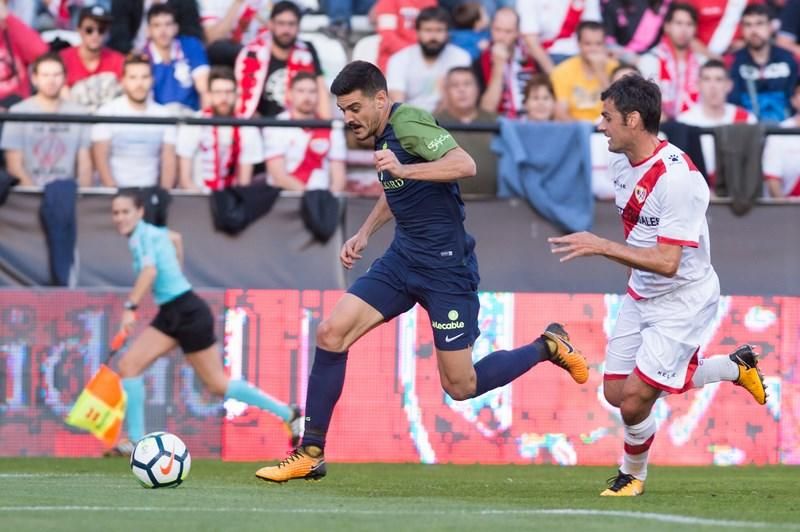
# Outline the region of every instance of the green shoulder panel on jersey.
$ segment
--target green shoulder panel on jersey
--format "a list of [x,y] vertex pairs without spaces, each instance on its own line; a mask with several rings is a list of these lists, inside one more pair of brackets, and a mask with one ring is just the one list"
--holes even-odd
[[438,160],[451,150],[459,146],[447,130],[439,126],[431,114],[426,111],[403,103],[391,116],[390,121],[396,136],[404,149],[410,153],[428,161]]

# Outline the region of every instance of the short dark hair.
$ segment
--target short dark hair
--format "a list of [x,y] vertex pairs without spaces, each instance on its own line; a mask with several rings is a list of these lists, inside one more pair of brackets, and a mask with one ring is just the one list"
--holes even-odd
[[364,61],[353,61],[344,67],[336,77],[331,85],[331,93],[335,96],[340,96],[352,93],[360,89],[364,95],[373,96],[380,91],[384,91],[388,92],[386,79],[380,69],[372,63]]
[[451,20],[448,11],[441,7],[437,6],[431,6],[433,7],[428,7],[421,10],[416,18],[415,25],[416,30],[419,30],[423,23],[433,21],[442,23],[449,28]]
[[235,75],[233,69],[227,66],[217,65],[211,67],[209,71],[208,81],[208,85],[209,91],[213,81],[218,80],[225,80],[230,81],[236,85],[236,80]]
[[140,190],[133,188],[122,188],[117,190],[117,191],[112,198],[112,202],[118,198],[126,198],[130,199],[133,203],[136,209],[140,209],[144,207],[144,202]]
[[474,69],[468,66],[456,66],[458,67],[453,67],[449,69],[446,75],[446,78],[449,78],[452,74],[463,73],[471,75],[476,82],[476,84],[478,80],[476,75]]
[[32,72],[36,74],[40,65],[46,62],[53,62],[59,64],[61,67],[63,72],[66,73],[66,68],[64,62],[62,58],[58,53],[54,52],[46,52],[36,58],[32,64]]
[[290,88],[295,86],[298,83],[305,80],[311,80],[316,84],[317,77],[314,73],[305,71],[301,71],[296,74],[292,78],[290,82]]
[[480,20],[482,6],[479,2],[471,1],[470,1],[459,4],[453,11],[452,18],[454,27],[458,29],[473,29],[476,23]]
[[531,76],[524,88],[523,94],[524,102],[528,99],[530,92],[536,88],[543,87],[549,92],[554,99],[556,98],[554,89],[551,81],[548,75],[543,73],[538,73]]
[[152,70],[150,59],[148,55],[141,52],[130,52],[125,58],[123,65],[123,76],[129,66],[136,65],[146,65]]
[[631,70],[638,75],[641,75],[641,72],[638,67],[630,63],[623,62],[619,62],[619,63],[612,71],[608,79],[613,79],[620,71],[627,70]]
[[612,101],[620,112],[624,120],[627,121],[627,116],[633,112],[639,112],[646,131],[653,134],[657,134],[659,130],[661,111],[661,91],[657,84],[640,76],[625,76],[612,84],[609,88],[602,92],[601,97],[603,101],[608,100]]
[[769,19],[770,17],[770,12],[767,6],[762,4],[751,4],[746,7],[742,13],[741,19],[747,16],[763,16]]
[[689,4],[680,2],[671,4],[667,11],[664,21],[666,22],[670,22],[673,20],[675,13],[681,11],[687,13],[690,17],[696,26],[699,18],[698,13],[695,7]]
[[288,0],[282,0],[274,4],[270,14],[270,21],[285,12],[290,12],[294,14],[298,21],[302,18],[302,12],[299,7],[295,2]]
[[156,3],[151,6],[148,10],[146,15],[146,19],[149,24],[153,18],[163,15],[171,15],[173,22],[177,22],[177,13],[173,7],[168,4],[162,3]]
[[599,31],[605,34],[605,29],[603,25],[599,22],[595,21],[581,21],[578,25],[576,31],[576,35],[579,41],[580,40],[583,32],[586,31]]
[[716,59],[711,59],[706,62],[700,67],[700,73],[704,72],[702,71],[715,68],[723,70],[728,78],[730,78],[730,75],[728,69],[723,61]]

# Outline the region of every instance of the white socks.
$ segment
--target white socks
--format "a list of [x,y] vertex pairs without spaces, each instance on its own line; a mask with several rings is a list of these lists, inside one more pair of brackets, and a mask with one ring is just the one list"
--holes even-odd
[[723,381],[735,381],[739,376],[739,372],[738,365],[734,362],[726,355],[717,355],[707,358],[700,359],[699,364],[692,378],[692,386],[699,389],[707,384]]
[[646,478],[647,474],[647,461],[649,453],[649,449],[653,441],[657,427],[655,420],[655,416],[652,411],[645,420],[638,424],[630,426],[625,424],[624,429],[624,450],[623,463],[620,469],[623,473],[632,475],[643,482]]

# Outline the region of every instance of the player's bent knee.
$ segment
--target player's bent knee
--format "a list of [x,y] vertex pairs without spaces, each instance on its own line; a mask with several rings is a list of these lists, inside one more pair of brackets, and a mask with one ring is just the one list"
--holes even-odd
[[220,396],[224,396],[227,391],[228,385],[228,381],[225,379],[215,379],[207,384],[207,388],[210,393],[214,395]]
[[450,398],[456,401],[461,401],[473,398],[476,391],[476,384],[474,380],[473,381],[451,382],[442,383],[443,388]]
[[623,421],[627,425],[634,425],[639,423],[646,419],[649,412],[646,411],[646,404],[637,397],[635,396],[627,396],[622,401],[620,405],[620,410]]
[[615,407],[620,407],[622,402],[622,390],[605,386],[603,391],[605,399],[608,403]]
[[137,364],[129,357],[123,357],[119,362],[117,366],[117,371],[122,379],[137,377],[140,372]]
[[318,327],[316,336],[317,346],[328,351],[335,352],[341,352],[347,349],[347,347],[345,340],[345,334],[336,327],[332,325],[329,320],[324,320]]

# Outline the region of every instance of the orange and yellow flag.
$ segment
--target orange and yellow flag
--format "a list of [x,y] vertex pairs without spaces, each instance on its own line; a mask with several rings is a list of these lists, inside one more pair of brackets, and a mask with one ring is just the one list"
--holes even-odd
[[90,431],[109,448],[116,443],[121,430],[125,412],[126,398],[120,376],[103,363],[81,393],[66,420],[67,424]]

